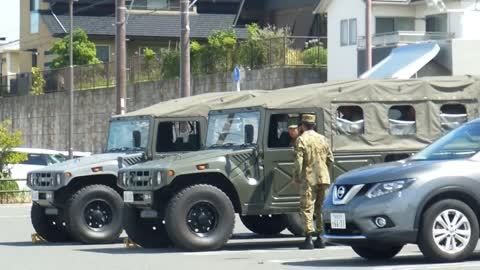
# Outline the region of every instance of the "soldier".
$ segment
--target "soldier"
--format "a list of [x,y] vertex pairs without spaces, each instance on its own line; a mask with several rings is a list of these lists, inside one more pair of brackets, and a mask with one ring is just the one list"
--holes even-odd
[[290,147],[295,145],[295,142],[299,136],[299,132],[298,125],[295,123],[290,123],[288,127],[288,132],[291,139]]
[[[303,133],[296,141],[295,151],[296,159],[295,157],[293,181],[300,186],[300,214],[304,223],[306,237],[305,241],[299,248],[304,249],[325,248],[325,244],[321,238],[321,234],[323,229],[322,225],[321,208],[326,192],[330,184],[329,167],[333,162],[333,155],[329,145],[325,137],[315,132],[315,115],[309,114],[302,115],[302,127]],[[313,218],[314,212],[316,215],[316,231],[313,225]],[[313,235],[317,235],[317,239],[313,242]]]

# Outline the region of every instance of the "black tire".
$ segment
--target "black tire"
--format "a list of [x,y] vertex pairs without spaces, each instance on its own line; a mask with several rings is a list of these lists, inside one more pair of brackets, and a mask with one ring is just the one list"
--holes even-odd
[[299,213],[289,213],[287,214],[286,215],[286,227],[294,236],[301,237],[305,236],[305,232],[303,222]]
[[113,188],[103,185],[91,185],[83,188],[76,192],[69,200],[67,204],[67,228],[71,236],[77,241],[88,244],[94,244],[111,243],[117,240],[122,232],[123,214],[123,198]]
[[163,214],[160,218],[151,219],[141,218],[140,215],[141,209],[136,208],[126,205],[125,204],[124,211],[124,228],[129,238],[135,243],[139,245],[144,248],[167,248],[173,245],[167,233],[165,228]]
[[361,257],[368,260],[387,260],[391,259],[397,255],[401,250],[404,246],[385,246],[373,244],[369,245],[355,246],[352,246],[352,248],[356,254],[357,254]]
[[[462,261],[470,257],[473,253],[479,238],[479,224],[476,216],[473,210],[466,204],[460,201],[452,199],[446,199],[438,202],[429,207],[423,214],[418,239],[418,245],[424,256],[429,260],[435,262],[455,262]],[[470,239],[463,249],[456,253],[448,253],[440,249],[435,242],[433,235],[433,228],[435,219],[443,212],[450,209],[458,211],[464,215],[469,221],[471,234]]]
[[65,222],[62,216],[51,216],[45,214],[45,208],[33,202],[31,209],[31,221],[35,231],[39,235],[45,240],[49,242],[59,243],[60,242],[66,242],[72,240],[65,226]]
[[278,234],[287,228],[287,223],[285,215],[281,214],[277,215],[256,215],[240,216],[242,223],[251,231],[258,234],[265,235],[274,235]]
[[[217,250],[223,247],[225,243],[229,240],[233,232],[235,220],[234,208],[230,199],[225,193],[216,187],[209,185],[202,184],[188,187],[182,190],[171,199],[167,207],[166,212],[165,224],[167,232],[175,246],[182,249],[192,251],[202,251]],[[200,228],[200,231],[194,231],[194,228]]]

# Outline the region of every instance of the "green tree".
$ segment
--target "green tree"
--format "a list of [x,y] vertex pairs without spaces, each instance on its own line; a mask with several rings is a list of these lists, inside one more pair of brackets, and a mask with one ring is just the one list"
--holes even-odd
[[21,153],[16,153],[12,151],[13,148],[18,146],[22,144],[22,140],[21,138],[22,134],[21,131],[13,131],[11,128],[11,120],[7,119],[0,123],[0,178],[6,178],[10,177],[11,173],[7,165],[10,164],[16,164],[25,160],[26,160],[26,155]]
[[[73,59],[74,65],[78,65],[95,64],[101,63],[100,61],[96,56],[96,51],[95,44],[89,40],[87,35],[83,29],[77,28],[73,33]],[[69,66],[69,48],[70,36],[68,35],[63,38],[63,39],[56,41],[50,51],[58,56],[52,62],[53,68],[60,68]]]
[[224,72],[233,70],[236,61],[234,52],[237,44],[237,39],[236,32],[232,28],[225,30],[219,30],[215,31],[208,37],[207,52],[206,60],[208,60],[209,72]]
[[42,73],[41,74],[41,70],[37,67],[32,67],[32,84],[30,93],[33,95],[43,95],[44,93],[44,88],[46,83]]

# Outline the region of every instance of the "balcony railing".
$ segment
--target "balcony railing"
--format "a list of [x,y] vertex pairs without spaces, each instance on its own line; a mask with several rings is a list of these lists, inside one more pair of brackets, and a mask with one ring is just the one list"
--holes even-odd
[[[454,33],[444,32],[430,32],[408,31],[400,31],[396,32],[384,33],[379,34],[375,34],[372,39],[372,47],[380,47],[398,45],[402,45],[421,42],[425,41],[440,40],[448,40],[454,38]],[[359,36],[357,45],[359,49],[364,49],[366,45],[366,40],[364,36]]]

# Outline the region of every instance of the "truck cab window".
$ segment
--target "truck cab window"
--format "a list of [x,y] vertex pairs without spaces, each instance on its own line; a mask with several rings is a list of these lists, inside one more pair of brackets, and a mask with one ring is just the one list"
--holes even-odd
[[399,106],[392,106],[389,110],[388,114],[389,118],[390,134],[395,135],[411,135],[416,133],[416,112],[413,106],[407,105],[403,105]]
[[299,132],[298,127],[300,120],[300,114],[290,114],[286,113],[284,114],[273,114],[270,119],[269,130],[268,147],[273,148],[284,148],[293,147],[295,138],[291,137],[300,135]]
[[195,151],[200,149],[200,138],[199,123],[194,121],[177,121],[175,122],[163,122],[159,123],[157,133],[157,137],[156,152],[164,152],[187,151]]
[[358,135],[364,133],[364,118],[363,109],[358,106],[340,106],[337,110],[337,116],[336,120],[337,124],[337,133],[343,135]]
[[465,105],[461,104],[446,104],[442,105],[440,109],[441,113],[440,115],[441,125],[443,132],[447,132],[452,130],[467,122],[468,122],[468,117]]

